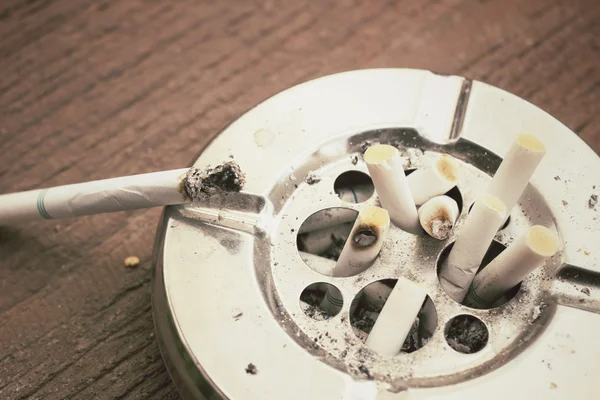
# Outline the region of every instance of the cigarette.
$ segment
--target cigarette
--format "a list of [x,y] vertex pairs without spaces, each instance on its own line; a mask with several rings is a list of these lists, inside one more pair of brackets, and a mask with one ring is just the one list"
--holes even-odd
[[464,225],[458,234],[457,239],[447,258],[442,264],[439,276],[441,285],[448,295],[457,302],[462,302],[483,259],[494,237],[504,220],[506,208],[503,202],[496,197],[486,193],[481,196],[476,200],[472,210],[468,216]]
[[542,265],[560,249],[560,243],[558,238],[550,229],[537,225],[529,228],[526,234],[522,236],[493,260],[480,272],[475,277],[471,287],[465,299],[464,305],[476,308],[483,308],[490,307],[508,291],[519,283],[530,273]]
[[325,294],[320,304],[320,308],[329,315],[334,316],[338,314],[343,305],[343,298],[341,293],[335,286],[324,284]]
[[385,356],[392,357],[399,353],[426,298],[426,292],[418,285],[402,277],[400,277],[384,305],[366,341],[366,346],[375,351]]
[[397,149],[392,146],[386,145],[373,145],[367,149],[364,155],[364,159],[366,163],[373,182],[383,208],[387,209],[393,223],[401,229],[413,233],[417,233],[421,232],[417,211],[403,167],[403,164]]
[[329,208],[311,215],[304,221],[299,230],[299,234],[325,229],[326,229],[346,223],[354,223],[357,217],[358,211],[348,208],[337,207],[339,208]]
[[314,270],[319,273],[328,276],[333,276],[333,274],[336,263],[335,261],[330,259],[306,252],[300,251],[299,253],[302,260]]
[[365,270],[374,262],[380,251],[386,234],[389,228],[390,222],[390,218],[387,210],[374,206],[367,206],[360,211],[349,236],[344,246],[336,264],[334,271],[334,276],[345,277],[357,274]]
[[361,203],[370,199],[372,195],[373,190],[371,185],[363,184],[355,185],[351,187],[346,187],[338,189],[337,192],[338,195],[343,201],[351,203]]
[[421,205],[434,197],[446,193],[456,185],[458,180],[459,164],[457,159],[443,153],[423,167],[418,169],[409,175],[407,178],[414,201],[416,205]]
[[424,203],[418,210],[419,220],[422,227],[429,235],[438,240],[444,240],[448,238],[452,231],[459,214],[457,202],[453,199],[444,195],[434,197]]
[[187,168],[101,180],[8,194],[0,195],[0,224],[7,224],[44,219],[56,219],[169,205],[184,203],[197,200],[202,200],[208,196],[226,191],[241,191],[245,182],[245,178],[238,165],[231,161],[213,168],[208,168],[204,171],[194,168]]
[[508,218],[512,209],[517,203],[528,184],[534,172],[544,156],[546,152],[545,147],[542,142],[533,135],[525,134],[521,134],[517,138],[506,154],[501,164],[495,174],[487,191],[490,194],[499,198],[506,206],[507,213],[504,222]]
[[301,250],[308,253],[319,255],[326,251],[332,244],[332,237],[338,240],[345,242],[347,239],[353,226],[352,222],[341,224],[322,229],[306,232],[298,235],[298,243]]
[[381,309],[387,300],[390,295],[393,288],[381,282],[373,282],[365,287],[362,292],[362,296],[370,307],[374,309]]

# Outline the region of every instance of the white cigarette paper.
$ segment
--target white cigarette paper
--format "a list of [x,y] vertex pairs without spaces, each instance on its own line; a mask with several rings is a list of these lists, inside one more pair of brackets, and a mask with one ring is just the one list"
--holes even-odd
[[336,191],[338,195],[343,201],[351,203],[361,203],[370,199],[373,193],[372,186],[364,184],[356,185],[350,187],[345,187]]
[[332,236],[335,238],[345,242],[348,237],[353,226],[353,222],[337,225],[327,228],[312,231],[301,234],[298,237],[298,241],[301,247],[305,252],[313,254],[321,254],[329,248],[332,244]]
[[504,220],[506,209],[502,201],[495,197],[486,193],[475,201],[473,208],[459,234],[447,258],[442,265],[439,277],[441,286],[451,298],[458,302],[462,302],[485,255],[494,237]]
[[366,341],[366,346],[375,351],[385,356],[392,357],[399,353],[422,306],[426,298],[426,292],[418,285],[410,281],[405,278],[401,277],[396,284],[384,305]]
[[423,204],[418,210],[419,220],[423,229],[431,236],[439,240],[444,240],[448,238],[452,231],[459,214],[457,202],[453,199],[445,195],[443,196],[437,196],[432,198]]
[[374,262],[380,251],[386,234],[389,228],[390,220],[388,212],[384,209],[374,206],[367,206],[361,210],[355,222],[349,237],[343,248],[334,270],[334,276],[343,277],[352,276],[365,270]]
[[381,282],[373,282],[365,287],[362,292],[364,299],[372,308],[376,309],[380,309],[384,305],[387,300],[393,289],[389,286]]
[[521,134],[517,138],[506,154],[501,164],[495,174],[487,191],[490,194],[499,198],[506,206],[506,212],[505,222],[513,208],[517,203],[528,184],[534,172],[544,156],[546,152],[544,145],[539,139],[532,135],[526,134]]
[[37,190],[8,194],[0,196],[0,225],[38,219],[55,219],[160,206],[183,203],[187,201],[182,191],[181,182],[190,168],[180,169],[101,180]]
[[417,211],[409,186],[408,181],[405,175],[401,158],[397,149],[392,146],[386,145],[375,145],[368,148],[364,155],[364,159],[367,164],[368,169],[381,203],[382,207],[388,210],[392,222],[401,229],[413,233],[417,233],[421,232]]
[[455,186],[458,182],[459,162],[449,155],[444,154],[440,155],[423,167],[416,170],[407,177],[410,189],[416,205],[422,205],[433,197],[441,195],[447,192]]
[[335,226],[351,222],[352,224],[356,220],[358,213],[357,211],[349,208],[337,207],[339,208],[332,208],[326,209],[321,212],[318,212],[308,217],[299,229],[299,234],[325,229]]
[[490,307],[508,291],[519,283],[530,273],[542,265],[560,249],[560,243],[558,238],[552,231],[545,227],[537,225],[529,228],[527,233],[512,244],[492,261],[480,272],[476,275],[465,301],[465,305],[477,308],[483,308]]

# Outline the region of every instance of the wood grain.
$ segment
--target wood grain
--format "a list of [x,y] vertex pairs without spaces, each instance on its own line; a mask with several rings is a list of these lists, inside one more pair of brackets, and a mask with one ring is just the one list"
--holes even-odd
[[[348,0],[329,2],[256,0],[241,2],[123,0],[119,1],[36,0],[4,0],[0,6],[0,193],[184,166],[215,133],[246,109],[283,89],[309,79],[345,70],[375,67],[414,67],[467,76],[504,88],[545,109],[576,132],[598,152],[600,145],[600,2],[594,0],[516,0],[378,1]],[[149,289],[152,242],[160,210],[146,210],[0,229],[0,398],[65,399],[179,399],[163,366],[153,334]],[[134,254],[143,261],[137,269],[124,269],[123,259]]]

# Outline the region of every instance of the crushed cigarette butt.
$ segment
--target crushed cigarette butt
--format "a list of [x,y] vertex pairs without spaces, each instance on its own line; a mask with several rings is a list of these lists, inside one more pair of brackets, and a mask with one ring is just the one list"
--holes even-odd
[[246,181],[245,175],[241,170],[238,164],[233,161],[229,161],[213,168],[209,167],[202,171],[196,168],[190,168],[182,182],[182,187],[184,194],[192,200],[197,200],[202,198],[206,195],[213,195],[222,192],[238,192],[243,189]]
[[140,261],[138,257],[134,256],[130,256],[124,259],[124,266],[129,268],[133,268],[139,265]]

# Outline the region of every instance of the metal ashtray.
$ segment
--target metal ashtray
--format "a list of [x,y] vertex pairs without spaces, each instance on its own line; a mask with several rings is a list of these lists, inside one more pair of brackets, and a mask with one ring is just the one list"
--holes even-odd
[[[600,380],[595,379],[600,350],[593,337],[600,331],[600,205],[596,205],[600,184],[600,159],[581,139],[554,118],[520,98],[480,82],[418,70],[386,69],[349,72],[321,78],[286,90],[255,107],[225,129],[202,153],[193,166],[200,168],[221,163],[229,154],[247,174],[245,192],[229,194],[204,207],[185,205],[167,207],[160,222],[155,245],[154,314],[157,333],[165,362],[184,399],[356,399],[439,398],[450,399],[560,398],[595,399],[600,389]],[[453,195],[460,200],[461,213],[453,234],[444,242],[391,227],[376,263],[365,271],[350,277],[328,277],[307,266],[299,254],[296,237],[304,221],[318,211],[339,207],[358,211],[363,204],[378,204],[375,195],[360,203],[339,197],[334,182],[347,171],[368,172],[361,153],[371,143],[393,144],[407,158],[406,168],[417,168],[436,153],[447,153],[461,161],[463,171]],[[483,190],[517,133],[536,133],[549,149],[505,228],[498,231],[493,247],[501,250],[530,225],[541,224],[558,233],[564,248],[540,269],[528,276],[506,304],[490,309],[472,309],[454,302],[440,287],[436,271],[439,259],[455,238],[475,197]],[[426,288],[431,304],[427,324],[432,327],[430,340],[417,350],[385,358],[367,349],[352,322],[356,295],[371,283],[406,277]],[[317,282],[335,286],[344,298],[340,312],[329,318],[313,318],[299,300],[304,290]],[[480,322],[488,337],[476,351],[464,355],[449,345],[447,338],[450,321],[463,315]]]

